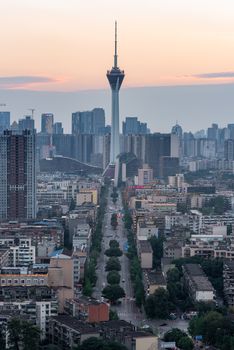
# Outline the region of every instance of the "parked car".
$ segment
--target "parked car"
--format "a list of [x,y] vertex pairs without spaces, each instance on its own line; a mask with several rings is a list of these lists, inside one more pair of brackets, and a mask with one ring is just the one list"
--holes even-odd
[[177,319],[177,315],[174,313],[170,313],[169,318],[172,320],[176,320]]

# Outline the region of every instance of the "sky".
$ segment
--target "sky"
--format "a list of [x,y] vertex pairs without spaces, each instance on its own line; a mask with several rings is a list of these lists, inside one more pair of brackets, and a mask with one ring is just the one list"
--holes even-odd
[[[123,86],[123,100],[131,93],[142,91],[141,103],[137,111],[133,101],[128,101],[120,106],[121,117],[134,114],[148,121],[153,129],[164,130],[176,119],[187,121],[187,107],[183,106],[183,98],[174,101],[173,110],[168,111],[167,100],[171,98],[166,92],[176,91],[180,95],[182,90],[191,95],[190,100],[197,100],[196,113],[206,127],[210,120],[210,115],[217,115],[218,121],[230,121],[234,116],[231,95],[230,100],[220,98],[220,116],[212,103],[204,111],[204,87],[212,93],[212,85],[222,86],[234,84],[234,4],[233,0],[83,0],[9,0],[1,3],[0,19],[1,27],[0,35],[1,49],[0,82],[0,103],[7,103],[6,108],[13,111],[13,118],[27,114],[27,108],[37,108],[36,118],[39,118],[39,112],[44,111],[49,107],[62,120],[67,121],[64,108],[69,94],[74,103],[68,106],[66,113],[70,113],[71,106],[77,110],[93,108],[98,104],[106,108],[108,121],[110,97],[107,91],[109,87],[105,76],[106,72],[113,65],[114,21],[118,20],[118,34],[119,64],[126,74]],[[161,90],[163,101],[159,101],[163,108],[156,108],[149,113],[147,91],[151,91],[150,96],[154,97],[152,93],[154,87]],[[106,91],[100,101],[90,100],[97,90]],[[88,90],[91,96],[83,102],[81,98]],[[34,107],[28,97],[31,91],[35,91],[33,99]],[[191,118],[191,130],[197,126]],[[50,95],[55,105],[48,104]],[[75,93],[77,93],[77,106],[75,105]],[[21,90],[19,102],[16,97]],[[155,126],[154,118],[160,121]],[[69,125],[65,125],[65,129],[69,131]],[[189,88],[197,85],[197,89]],[[64,97],[64,105],[60,109]],[[53,98],[59,96],[59,100]]]

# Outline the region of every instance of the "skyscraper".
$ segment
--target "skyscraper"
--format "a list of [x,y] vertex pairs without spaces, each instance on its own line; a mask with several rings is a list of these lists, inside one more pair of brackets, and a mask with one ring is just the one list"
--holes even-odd
[[44,133],[51,134],[53,133],[53,129],[54,115],[51,113],[45,113],[41,115],[41,132]]
[[34,120],[31,116],[26,116],[22,119],[19,119],[18,128],[21,131],[25,130],[25,129],[33,131],[35,129],[35,125]]
[[[145,161],[153,170],[154,177],[160,176],[161,172],[160,168],[166,164],[167,167],[174,162],[176,158],[178,163],[179,155],[179,147],[178,136],[173,134],[167,134],[155,133],[153,134],[149,134],[145,136]],[[161,161],[162,157],[166,159],[165,162]]]
[[55,124],[54,122],[53,129],[53,134],[63,134],[63,127],[61,122],[56,122]]
[[122,130],[124,135],[137,134],[147,134],[147,123],[141,123],[138,119],[137,117],[126,117],[126,119],[122,124]]
[[3,131],[8,129],[9,131],[10,127],[10,112],[5,111],[1,111],[0,114],[0,133],[3,133]]
[[114,65],[110,71],[107,71],[107,78],[109,82],[111,88],[112,94],[112,107],[111,130],[111,142],[110,161],[112,164],[115,163],[116,159],[120,152],[119,137],[119,91],[125,76],[124,71],[120,70],[118,66],[117,43],[117,22],[115,22],[115,48],[114,61]]
[[12,131],[5,131],[3,135],[0,135],[0,179],[1,177],[0,186],[0,220],[22,220],[36,218],[36,185],[35,162],[35,131],[25,130],[19,134],[13,134]]
[[103,135],[105,132],[105,112],[103,108],[94,108],[92,112],[93,112],[93,134],[98,135]]
[[100,135],[105,133],[105,113],[103,109],[101,108],[95,108],[91,111],[76,112],[72,113],[72,134],[78,135],[79,134],[89,134]]

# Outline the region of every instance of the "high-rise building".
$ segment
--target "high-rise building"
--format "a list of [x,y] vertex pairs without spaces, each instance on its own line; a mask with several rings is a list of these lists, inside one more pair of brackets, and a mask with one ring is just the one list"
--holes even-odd
[[124,135],[131,134],[138,134],[138,118],[136,117],[126,117],[125,121],[123,121],[122,126],[122,131]]
[[54,122],[53,129],[53,134],[63,134],[63,130],[62,123],[60,122],[56,122],[55,124]]
[[134,134],[132,135],[139,134],[147,134],[147,123],[141,123],[138,119],[137,117],[126,117],[125,122],[123,120],[122,127],[122,131],[124,135],[129,135]]
[[59,155],[66,157],[73,158],[75,158],[75,154],[74,154],[76,150],[75,143],[75,136],[70,134],[53,134],[52,141],[56,151],[56,154]]
[[43,133],[50,134],[54,133],[53,132],[54,115],[52,113],[45,113],[41,115],[41,132]]
[[120,135],[121,144],[120,145],[120,152],[123,153],[130,153],[134,154],[137,158],[142,164],[145,163],[145,135],[140,134],[138,135]]
[[0,133],[3,133],[4,130],[9,130],[10,128],[10,112],[4,111],[0,111]]
[[5,131],[3,135],[0,135],[0,179],[1,177],[0,186],[0,220],[19,220],[32,219],[36,217],[36,182],[35,159],[35,133],[29,130],[26,130],[19,134],[13,134],[12,131]]
[[179,157],[181,161],[183,157],[183,130],[181,126],[177,123],[175,123],[177,124],[173,126],[171,132],[171,134],[176,135],[178,137],[179,145]]
[[78,135],[79,134],[89,134],[100,135],[105,133],[105,113],[103,109],[101,108],[96,108],[91,111],[76,112],[72,113],[72,134]]
[[91,159],[91,155],[93,152],[93,137],[94,135],[87,134],[83,134],[81,135],[77,135],[76,138],[76,145],[77,153],[75,158],[80,161],[84,163],[90,163]]
[[115,163],[116,159],[120,152],[119,125],[119,91],[121,87],[125,75],[123,71],[118,67],[117,44],[117,22],[115,22],[115,48],[114,61],[114,65],[110,71],[107,71],[107,78],[109,82],[111,88],[112,94],[112,107],[111,130],[111,142],[110,161],[112,164]]
[[179,170],[179,158],[177,157],[165,156],[161,156],[160,159],[159,176],[162,178],[168,178],[169,176],[173,176],[180,171]]
[[207,129],[207,138],[213,140],[217,140],[218,136],[218,124],[212,124],[212,126]]
[[229,139],[224,142],[224,157],[226,160],[233,161],[234,159],[234,141],[233,139]]
[[105,112],[103,108],[96,108],[92,110],[93,116],[93,134],[98,135],[103,135],[105,132]]
[[229,133],[230,139],[234,139],[234,124],[228,124],[227,127],[229,131]]
[[[162,164],[161,157],[168,157],[179,158],[179,143],[178,136],[173,134],[167,134],[156,133],[150,134],[145,136],[146,140],[145,147],[145,161],[153,170],[154,176],[160,176],[161,173],[160,168]],[[176,171],[178,174],[178,167]]]
[[139,169],[138,170],[138,185],[141,186],[149,183],[152,182],[153,178],[153,170],[147,165],[149,164],[143,164],[143,167]]
[[183,135],[183,130],[181,126],[177,123],[175,123],[177,124],[173,126],[171,132],[171,133],[176,135],[180,138],[178,139],[182,139]]
[[18,126],[18,130],[20,131],[27,130],[25,129],[33,131],[35,129],[35,125],[34,120],[31,116],[25,116],[24,118],[20,119],[19,118]]
[[103,136],[103,169],[107,169],[106,168],[110,162],[110,133],[109,133]]
[[196,156],[196,140],[194,136],[191,132],[185,132],[183,135],[183,153],[184,157],[192,157]]

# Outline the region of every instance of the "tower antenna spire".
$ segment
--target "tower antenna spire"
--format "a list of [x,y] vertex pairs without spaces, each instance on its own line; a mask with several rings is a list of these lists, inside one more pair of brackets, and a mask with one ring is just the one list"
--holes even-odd
[[117,21],[115,21],[115,48],[114,63],[114,68],[117,68],[118,67],[117,58],[118,60],[117,49]]

